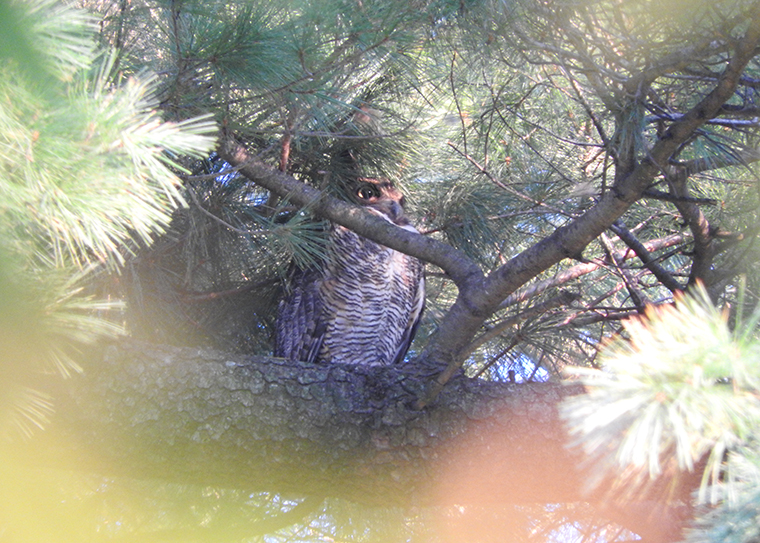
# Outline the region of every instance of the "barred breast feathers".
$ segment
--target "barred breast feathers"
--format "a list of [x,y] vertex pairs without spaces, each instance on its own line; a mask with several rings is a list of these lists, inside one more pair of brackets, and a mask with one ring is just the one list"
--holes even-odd
[[[276,355],[295,360],[330,363],[391,364],[403,361],[418,328],[425,301],[424,264],[417,259],[367,239],[342,226],[332,224],[326,259],[323,268],[294,274],[290,291],[280,304],[276,329]],[[389,181],[366,186],[358,192],[368,211],[408,231],[417,232],[403,213],[403,196]]]

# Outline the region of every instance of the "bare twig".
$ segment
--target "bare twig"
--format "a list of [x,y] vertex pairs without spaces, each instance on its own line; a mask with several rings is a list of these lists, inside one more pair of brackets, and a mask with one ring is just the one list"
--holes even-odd
[[519,344],[521,338],[518,332],[513,338],[508,346],[501,351],[501,352],[494,356],[479,370],[473,376],[473,378],[479,378],[480,376],[497,362],[516,346]]
[[221,291],[205,292],[193,292],[183,291],[179,293],[184,303],[197,303],[208,302],[226,298],[234,297],[244,293],[260,289],[277,283],[277,279],[267,279],[269,280],[249,283],[237,288],[229,289]]
[[450,86],[462,129],[462,136],[464,148],[464,153],[467,154],[467,134],[466,129],[465,116],[461,108],[454,79],[454,68],[456,61],[457,55],[454,51],[450,65],[449,82]]
[[194,191],[191,189],[186,191],[188,193],[198,209],[202,213],[232,231],[248,237],[263,237],[267,235],[263,232],[259,231],[244,230],[236,227],[204,208],[199,201]]
[[578,294],[567,291],[563,291],[559,295],[522,311],[518,314],[504,319],[494,326],[486,331],[478,337],[463,350],[463,356],[467,357],[484,344],[499,336],[507,329],[530,318],[537,316],[557,307],[568,305],[579,298]]
[[608,259],[622,279],[633,301],[638,309],[642,311],[647,303],[649,303],[647,296],[636,287],[635,282],[629,271],[622,266],[623,259],[618,257],[611,241],[605,233],[601,233],[599,240],[606,254]]

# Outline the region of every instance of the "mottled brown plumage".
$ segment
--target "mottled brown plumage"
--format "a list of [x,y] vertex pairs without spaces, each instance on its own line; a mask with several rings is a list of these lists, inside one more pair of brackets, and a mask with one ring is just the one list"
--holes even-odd
[[[312,362],[335,362],[377,364],[389,364],[403,361],[417,328],[424,304],[424,288],[423,265],[419,260],[366,239],[335,223],[331,228],[326,260],[322,269],[299,270],[294,273],[286,296],[280,304],[277,318],[275,356]],[[416,231],[404,214],[402,194],[388,180],[360,179],[353,194],[355,200],[373,213],[407,230]]]

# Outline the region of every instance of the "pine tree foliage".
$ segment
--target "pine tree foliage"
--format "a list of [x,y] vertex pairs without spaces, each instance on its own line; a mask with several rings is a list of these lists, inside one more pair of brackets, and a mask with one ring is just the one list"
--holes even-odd
[[[105,3],[97,6],[105,16],[102,37],[107,43],[124,46],[117,64],[126,74],[147,67],[158,75],[162,106],[169,115],[181,119],[190,112],[213,112],[236,138],[249,144],[263,161],[331,193],[345,197],[345,184],[357,176],[385,176],[406,187],[418,183],[403,174],[421,153],[417,145],[425,136],[409,137],[427,102],[420,67],[433,62],[422,48],[437,20],[455,8],[443,2],[410,6],[383,2],[362,3],[357,12],[352,2],[328,2],[265,2],[217,3],[199,2],[139,3],[121,7]],[[198,210],[178,213],[170,233],[134,262],[128,294],[133,309],[132,329],[168,341],[212,343],[225,347],[267,353],[272,317],[290,265],[313,266],[322,256],[324,225],[278,199],[269,197],[220,161],[194,165],[195,176],[186,177],[187,200]],[[216,181],[208,174],[223,173]],[[188,305],[187,294],[196,295]]]
[[691,295],[679,297],[674,306],[649,307],[646,317],[625,321],[623,335],[606,346],[599,360],[601,369],[569,368],[571,374],[582,379],[589,393],[565,400],[563,414],[588,460],[599,468],[599,482],[610,475],[618,480],[610,488],[611,498],[625,500],[649,494],[658,476],[665,472],[676,478],[678,473],[698,471],[702,472],[702,484],[697,496],[697,503],[722,505],[713,513],[706,508],[689,540],[704,541],[749,541],[756,535],[749,527],[757,522],[757,485],[760,475],[757,453],[758,437],[756,433],[760,420],[758,352],[760,348],[757,331],[760,312],[756,311],[743,320],[740,313],[731,329],[728,323],[729,312],[716,309],[705,290],[699,287]]
[[[319,188],[338,194],[345,180],[357,175],[386,175],[403,185],[420,230],[461,250],[489,272],[580,215],[645,156],[658,135],[710,90],[729,54],[728,44],[743,32],[749,3],[729,1],[686,14],[673,2],[654,14],[641,2],[564,2],[554,5],[487,2],[471,6],[441,2],[398,4],[383,2],[201,3],[179,2],[96,3],[102,18],[102,40],[122,49],[116,64],[126,75],[147,67],[157,75],[162,108],[177,120],[193,113],[212,111],[229,132],[265,162]],[[585,360],[597,342],[615,328],[619,318],[640,312],[647,302],[662,302],[700,277],[717,298],[732,276],[746,269],[753,253],[746,242],[757,207],[750,164],[754,162],[753,63],[734,98],[678,153],[677,160],[609,234],[576,256],[587,269],[574,269],[572,261],[547,271],[542,279],[556,286],[515,294],[484,328],[491,340],[472,355],[473,368],[498,354],[495,364],[507,368],[522,353],[560,369],[564,359]],[[193,202],[211,222],[218,217],[218,236],[242,236],[233,254],[248,253],[242,260],[206,258],[224,242],[199,222],[179,220],[176,253],[187,259],[155,270],[165,278],[136,274],[135,292],[152,292],[148,284],[164,284],[179,292],[241,291],[216,308],[176,305],[171,311],[190,322],[217,321],[218,311],[243,316],[250,304],[250,285],[280,281],[293,257],[305,264],[318,260],[311,228],[304,219],[280,229],[294,217],[292,210],[250,185],[247,199],[225,185],[246,186],[246,180],[232,181],[233,171],[209,184],[207,167],[198,163],[194,173],[215,198]],[[429,326],[434,328],[457,294],[450,282],[431,271]],[[559,284],[584,301],[552,307],[530,327],[507,325],[519,314],[554,303]],[[635,265],[628,243],[649,243],[649,264]],[[258,239],[279,240],[286,253],[243,237],[249,229]],[[266,344],[241,329],[242,348]],[[261,323],[274,309],[264,302],[257,311]],[[737,202],[742,211],[726,213],[721,202]],[[253,224],[240,229],[234,222],[247,215]],[[205,270],[195,279],[185,270]]]
[[75,351],[81,346],[121,332],[118,314],[107,311],[121,307],[117,300],[97,297],[89,286],[94,275],[105,270],[116,271],[139,240],[147,241],[168,222],[170,209],[181,202],[173,156],[207,154],[213,140],[206,135],[216,129],[208,117],[179,123],[163,123],[157,113],[151,78],[112,80],[113,55],[97,53],[94,46],[94,19],[80,10],[43,0],[22,5],[6,4],[9,16],[1,22],[6,26],[20,25],[29,47],[3,57],[0,87],[0,166],[4,175],[0,184],[0,210],[2,311],[4,356],[3,415],[9,420],[2,433],[16,426],[25,434],[44,423],[51,400],[23,385],[26,377],[38,372],[56,372],[65,376],[80,370]]
[[[162,108],[177,120],[193,113],[212,111],[225,127],[266,163],[338,196],[346,180],[357,175],[384,175],[401,184],[420,230],[463,251],[486,271],[493,270],[580,215],[646,155],[658,133],[709,91],[727,54],[725,44],[745,30],[741,23],[749,4],[734,2],[684,15],[674,3],[655,15],[640,3],[563,2],[555,6],[490,3],[465,8],[444,3],[402,4],[326,2],[196,4],[192,2],[99,4],[104,18],[102,40],[123,47],[117,64],[126,74],[147,67],[158,75]],[[754,162],[753,65],[733,100],[679,152],[678,159],[610,233],[567,262],[544,273],[542,280],[556,284],[539,292],[516,293],[484,326],[489,341],[471,353],[471,371],[498,376],[519,368],[521,359],[539,360],[555,376],[567,360],[579,362],[594,356],[594,344],[616,329],[619,318],[642,311],[647,302],[665,302],[700,276],[717,298],[732,276],[746,270],[754,252],[746,242],[757,208],[750,165]],[[135,315],[137,329],[151,329],[168,341],[211,341],[220,346],[267,352],[274,304],[293,257],[303,266],[318,261],[318,227],[242,179],[232,182],[233,171],[217,161],[214,167],[227,172],[222,181],[208,182],[208,166],[194,165],[199,182],[216,196],[192,202],[219,229],[179,218],[174,226],[183,230],[163,240],[185,258],[134,273],[134,308],[146,306],[146,293],[159,292],[173,318],[162,319],[151,309]],[[431,268],[425,328],[412,352],[417,353],[456,297],[454,285]],[[651,265],[641,266],[627,243],[649,243]],[[223,236],[239,238],[229,258],[207,258],[225,244]],[[215,293],[227,294],[185,304],[181,293]],[[568,305],[557,298],[558,286],[581,301]],[[514,319],[550,306],[528,323]],[[742,210],[726,214],[724,202],[735,202]],[[256,297],[254,285],[268,285]],[[241,323],[239,330],[230,334],[232,322]],[[230,191],[228,182],[247,189]],[[523,377],[537,376],[529,366]]]
[[[22,386],[26,366],[74,372],[71,346],[115,331],[95,293],[108,292],[110,304],[127,300],[126,325],[135,335],[169,343],[216,345],[248,352],[269,353],[273,312],[292,265],[313,266],[324,254],[324,221],[259,186],[211,152],[211,119],[222,127],[222,137],[243,144],[253,157],[326,193],[343,197],[346,182],[358,176],[386,176],[405,190],[409,212],[423,234],[457,249],[488,277],[577,220],[647,162],[661,138],[719,85],[755,15],[756,1],[730,0],[693,2],[633,0],[490,1],[398,0],[81,0],[93,16],[49,1],[0,5],[7,32],[0,33],[0,94],[2,250],[0,319],[9,324],[0,334],[22,337],[12,370],[17,424],[25,433],[45,422],[50,401]],[[754,402],[752,373],[726,361],[751,360],[750,323],[729,329],[716,312],[683,298],[674,312],[652,313],[652,320],[672,334],[666,337],[644,321],[623,321],[653,304],[673,304],[676,293],[703,282],[711,300],[753,315],[760,286],[757,272],[757,90],[760,67],[755,57],[746,66],[731,98],[659,167],[649,187],[606,232],[499,301],[461,353],[467,374],[495,380],[532,381],[558,377],[569,362],[594,369],[622,357],[636,362],[616,373],[590,371],[598,391],[568,409],[592,455],[608,436],[633,427],[617,451],[643,493],[648,487],[637,466],[666,473],[697,468],[701,453],[711,454],[705,493],[717,496],[750,480],[740,462],[722,464],[722,453],[752,449],[745,402]],[[427,352],[461,293],[450,276],[429,265],[426,321],[409,357]],[[345,536],[314,514],[284,539]],[[715,518],[752,519],[753,496],[743,492],[740,499],[722,501]],[[617,355],[597,357],[602,341],[623,331],[631,340],[616,343]],[[683,339],[682,365],[663,359],[654,346],[672,350],[675,337]],[[521,533],[553,534],[552,524],[522,519]],[[738,275],[747,274],[745,298],[736,298]],[[345,538],[372,537],[363,524]],[[554,526],[567,525],[564,510],[556,509]],[[691,331],[679,328],[673,313],[693,324]],[[423,522],[399,512],[397,523]],[[211,504],[206,519],[226,514]],[[602,538],[591,521],[582,530]],[[95,271],[122,272],[103,280]],[[740,539],[755,537],[749,526]]]
[[[491,196],[486,203],[501,209],[488,215],[474,211],[468,227],[485,223],[497,242],[489,250],[480,246],[480,255],[506,260],[578,216],[645,157],[658,134],[711,89],[719,66],[726,60],[723,37],[741,35],[751,2],[728,2],[715,9],[705,7],[684,13],[675,2],[653,11],[646,2],[557,2],[516,4],[492,3],[463,23],[450,74],[459,135],[449,138],[450,150],[458,161],[458,186],[490,186]],[[684,145],[671,165],[608,235],[589,245],[577,259],[547,271],[542,277],[577,293],[581,302],[547,313],[545,324],[529,334],[516,325],[505,329],[497,354],[519,337],[517,351],[533,342],[539,344],[547,367],[561,368],[564,360],[588,360],[593,344],[616,329],[619,318],[642,311],[646,304],[671,301],[672,291],[687,287],[699,277],[706,281],[713,296],[730,295],[730,278],[751,268],[753,249],[739,241],[753,235],[758,200],[753,190],[756,135],[753,75],[758,67],[752,62],[745,81],[718,118],[705,125],[690,144]],[[627,239],[658,244],[674,234],[681,239],[649,252],[653,263],[671,280],[666,283],[631,257]],[[493,317],[492,329],[514,317],[508,310]],[[576,268],[580,272],[571,282],[559,278]],[[725,212],[728,201],[740,206],[741,212]],[[546,299],[533,297],[519,312]],[[466,54],[473,49],[487,54]]]

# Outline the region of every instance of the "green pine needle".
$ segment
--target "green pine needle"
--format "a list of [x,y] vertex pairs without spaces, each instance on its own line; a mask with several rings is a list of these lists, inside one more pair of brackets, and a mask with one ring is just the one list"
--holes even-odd
[[571,397],[563,404],[562,413],[577,444],[612,473],[632,469],[648,476],[640,480],[655,478],[662,473],[666,466],[675,466],[680,470],[693,470],[700,459],[708,457],[699,498],[716,500],[718,495],[709,486],[719,484],[725,476],[724,452],[736,450],[751,440],[760,422],[758,347],[760,342],[743,327],[731,332],[727,323],[727,315],[714,307],[705,291],[700,286],[691,295],[681,297],[674,306],[649,309],[644,317],[623,322],[627,338],[619,338],[605,347],[601,356],[602,369],[572,368],[567,372],[582,379],[588,390],[587,394]]

